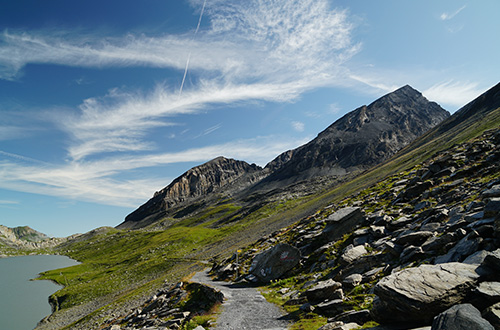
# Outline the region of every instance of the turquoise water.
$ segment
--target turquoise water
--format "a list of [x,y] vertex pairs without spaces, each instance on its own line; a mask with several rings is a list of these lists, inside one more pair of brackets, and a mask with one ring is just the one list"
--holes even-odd
[[39,273],[48,270],[62,268],[78,264],[77,262],[65,256],[47,255],[36,255],[7,258],[0,258],[0,329],[5,330],[30,330],[34,328],[40,320],[51,313],[51,308],[48,302],[48,297],[61,288],[61,287],[49,281],[30,281],[30,279],[36,278]]

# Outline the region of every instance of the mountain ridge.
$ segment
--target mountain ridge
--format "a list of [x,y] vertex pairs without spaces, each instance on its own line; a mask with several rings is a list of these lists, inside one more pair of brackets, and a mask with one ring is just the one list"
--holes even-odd
[[367,106],[362,106],[346,114],[317,135],[312,141],[295,149],[283,152],[270,162],[263,169],[256,165],[237,160],[228,159],[221,156],[188,170],[163,189],[155,193],[152,198],[126,217],[124,222],[117,226],[118,229],[127,229],[140,228],[151,224],[165,217],[174,215],[180,206],[192,203],[193,207],[180,214],[189,214],[203,205],[196,207],[195,202],[214,201],[218,192],[231,199],[235,193],[244,196],[257,192],[275,191],[280,193],[289,186],[301,181],[313,179],[317,181],[317,177],[340,178],[347,174],[366,169],[388,158],[423,133],[448,117],[449,113],[434,102],[430,102],[418,91],[407,85],[379,98]]

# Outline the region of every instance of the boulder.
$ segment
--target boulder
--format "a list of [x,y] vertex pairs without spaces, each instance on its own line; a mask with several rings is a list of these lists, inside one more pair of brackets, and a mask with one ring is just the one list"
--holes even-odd
[[336,299],[324,302],[323,302],[317,305],[316,306],[316,307],[320,314],[330,317],[336,316],[344,312],[348,308],[344,303],[342,299]]
[[383,278],[374,288],[374,292],[378,297],[374,302],[372,314],[376,321],[382,323],[393,323],[398,322],[413,323],[431,323],[434,316],[452,306],[461,302],[477,283],[480,276],[477,271],[478,266],[459,263],[449,263],[437,265],[424,265],[414,268],[407,268]]
[[495,197],[497,198],[491,198],[486,205],[484,209],[484,217],[486,218],[493,217],[497,217],[500,213],[500,197]]
[[322,239],[329,242],[337,240],[343,236],[346,232],[351,232],[365,220],[364,215],[360,207],[345,207],[328,216],[326,219],[326,226],[323,230],[321,234]]
[[342,287],[341,283],[335,281],[331,279],[319,282],[311,288],[305,291],[305,295],[307,296],[308,301],[313,302],[323,301],[329,299],[343,299],[343,294],[340,287]]
[[484,198],[495,197],[500,197],[500,185],[495,185],[490,188],[482,192],[481,196]]
[[363,275],[355,273],[344,278],[342,282],[345,285],[350,288],[353,288],[361,283],[363,279]]
[[351,310],[338,315],[333,318],[334,321],[341,321],[345,323],[351,323],[364,324],[372,320],[371,315],[369,310],[358,310],[360,311]]
[[456,305],[439,314],[433,321],[431,330],[494,330],[494,327],[486,320],[482,317],[480,311],[470,304],[459,304],[461,305]]
[[290,245],[282,243],[260,253],[253,260],[250,270],[250,274],[254,275],[259,280],[263,282],[268,282],[280,277],[300,263],[300,253],[298,249]]
[[494,325],[495,329],[500,329],[500,303],[497,303],[487,308],[483,313],[483,317],[491,323],[489,324]]
[[350,245],[344,249],[343,253],[340,258],[340,262],[345,265],[349,264],[353,262],[360,257],[368,252],[364,246],[362,245],[356,246]]
[[483,310],[492,305],[500,302],[500,282],[493,282],[487,281],[485,282],[481,282],[479,285],[471,294],[470,302],[476,307]]
[[462,261],[463,260],[478,250],[480,245],[483,240],[481,237],[473,237],[470,233],[469,235],[460,240],[452,249],[450,249],[446,255],[438,256],[435,261],[436,265],[437,264]]
[[404,234],[396,238],[396,239],[395,243],[401,245],[405,246],[406,245],[419,245],[423,243],[429,238],[433,236],[434,236],[433,232],[427,231],[416,231],[418,232],[407,233],[409,234]]

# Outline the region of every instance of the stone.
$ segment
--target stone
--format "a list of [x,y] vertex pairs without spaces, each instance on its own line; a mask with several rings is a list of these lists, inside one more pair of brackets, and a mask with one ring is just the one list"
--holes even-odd
[[345,207],[328,216],[326,219],[326,225],[321,234],[321,237],[325,240],[329,242],[337,240],[343,236],[346,232],[351,232],[365,220],[365,218],[361,208],[359,207]]
[[483,239],[480,237],[471,238],[471,236],[469,235],[462,239],[451,249],[450,249],[446,255],[438,256],[435,261],[435,264],[454,262],[461,261],[472,254],[477,251]]
[[338,327],[343,325],[343,322],[337,321],[335,322],[329,322],[326,324],[317,329],[318,330],[334,330],[338,328]]
[[500,329],[500,303],[497,303],[487,308],[483,313],[483,317],[491,323],[489,324],[494,325],[495,329]]
[[200,325],[195,328],[192,330],[204,330],[206,329],[202,326]]
[[400,262],[404,264],[405,263],[419,259],[424,258],[425,254],[423,250],[420,246],[416,246],[410,245],[405,248],[400,255]]
[[497,217],[500,213],[500,198],[496,197],[498,198],[490,198],[484,209],[484,217],[486,218],[493,217]]
[[477,288],[471,293],[471,298],[469,298],[470,302],[476,307],[482,310],[496,303],[500,303],[500,282],[491,282],[487,281],[485,282],[481,282]]
[[429,238],[433,236],[434,236],[433,232],[427,231],[416,231],[418,232],[407,233],[409,234],[404,234],[396,238],[396,239],[395,243],[401,245],[419,245],[423,243]]
[[456,305],[439,314],[433,321],[431,330],[494,330],[494,327],[486,320],[482,317],[480,311],[470,304],[459,304],[461,305]]
[[323,301],[327,299],[343,298],[338,296],[340,294],[336,291],[342,287],[341,283],[335,281],[331,279],[319,282],[311,288],[305,291],[305,295],[306,295],[309,302],[314,302]]
[[358,285],[362,282],[363,278],[363,275],[354,273],[348,276],[342,281],[343,284],[351,288],[352,288]]
[[350,264],[363,255],[369,253],[363,245],[356,246],[350,245],[349,246],[345,248],[343,253],[340,258],[340,262],[344,264]]
[[496,250],[491,252],[485,256],[484,260],[481,265],[483,265],[495,271],[496,272],[500,272],[500,248]]
[[431,203],[428,201],[425,201],[421,202],[415,205],[414,210],[412,211],[416,212],[421,210],[425,208],[427,208],[431,206]]
[[259,280],[263,282],[268,282],[280,277],[300,263],[300,253],[298,249],[290,245],[281,243],[257,255],[253,260],[250,270],[250,274],[254,275]]
[[317,310],[319,310],[320,314],[324,315],[328,317],[332,317],[337,315],[343,313],[347,307],[344,304],[342,299],[335,299],[329,301],[323,302],[317,305],[316,306]]
[[434,316],[452,306],[461,302],[477,283],[480,276],[477,271],[478,266],[459,263],[447,263],[438,265],[429,265],[425,264],[415,268],[408,268],[392,274],[381,279],[374,288],[374,292],[378,297],[374,302],[374,306],[372,310],[372,315],[377,322],[384,323],[404,322],[431,323]]
[[471,255],[466,258],[463,262],[463,263],[468,264],[473,264],[478,265],[482,264],[487,255],[491,254],[489,253],[491,252],[484,250],[480,250],[482,251],[478,251]]
[[314,311],[315,307],[310,303],[306,303],[302,305],[298,308],[302,311],[307,313],[312,312]]
[[351,323],[364,324],[372,320],[371,315],[369,310],[361,310],[357,311],[351,310],[353,311],[348,311],[338,315],[333,318],[334,321],[341,321],[345,323]]
[[500,185],[495,185],[488,189],[486,190],[480,195],[484,198],[496,197],[500,197]]

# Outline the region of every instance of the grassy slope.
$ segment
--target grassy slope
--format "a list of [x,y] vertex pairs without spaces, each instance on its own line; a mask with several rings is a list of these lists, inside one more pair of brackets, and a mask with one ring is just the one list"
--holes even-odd
[[176,223],[164,230],[121,231],[114,229],[104,230],[79,241],[66,244],[59,248],[59,252],[81,261],[81,265],[44,273],[43,278],[53,280],[67,287],[53,295],[52,299],[60,309],[65,309],[98,299],[108,298],[109,301],[124,301],[160,285],[164,279],[177,280],[188,274],[199,261],[208,259],[218,254],[226,256],[241,246],[246,245],[271,232],[281,228],[314,213],[322,207],[372,185],[386,177],[409,168],[425,160],[437,152],[480,135],[483,131],[500,125],[500,107],[493,111],[478,114],[481,118],[475,117],[467,118],[444,129],[434,129],[389,161],[369,171],[363,173],[352,180],[322,193],[299,199],[265,205],[236,222],[229,221],[227,225],[220,227],[214,226],[217,222],[237,214],[239,207],[227,200],[206,209],[194,217],[188,218]]

